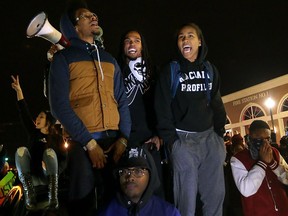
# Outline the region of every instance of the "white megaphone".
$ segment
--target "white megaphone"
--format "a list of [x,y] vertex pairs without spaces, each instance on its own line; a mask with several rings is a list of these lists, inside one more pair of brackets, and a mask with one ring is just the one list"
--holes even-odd
[[32,38],[36,36],[39,37],[43,38],[54,44],[58,46],[59,50],[70,46],[70,41],[66,38],[65,38],[63,34],[54,28],[49,22],[47,16],[45,12],[40,12],[42,13],[37,14],[30,22],[28,27],[26,31],[26,34],[28,38]]

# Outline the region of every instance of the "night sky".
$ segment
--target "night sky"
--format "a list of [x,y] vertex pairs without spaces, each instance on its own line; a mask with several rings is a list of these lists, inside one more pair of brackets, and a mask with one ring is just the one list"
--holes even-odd
[[[116,57],[118,52],[121,34],[128,29],[135,28],[142,31],[148,44],[150,53],[155,64],[162,65],[172,56],[174,44],[173,36],[176,29],[182,24],[188,22],[194,22],[201,27],[208,47],[208,60],[215,64],[220,73],[222,81],[221,91],[223,96],[234,92],[288,73],[288,0],[265,1],[247,0],[221,0],[217,1],[209,0],[132,0],[114,1],[104,0],[87,0],[88,5],[91,11],[95,12],[99,18],[99,24],[103,29],[106,50]],[[43,79],[44,69],[48,62],[46,57],[46,53],[50,46],[50,42],[38,37],[26,38],[26,29],[31,19],[41,11],[46,11],[50,23],[59,30],[59,19],[65,8],[65,1],[59,0],[17,0],[15,1],[1,1],[0,5],[1,31],[1,56],[0,61],[1,65],[0,86],[1,107],[0,112],[0,142],[18,141],[23,135],[23,131],[18,130],[20,126],[16,103],[16,93],[11,87],[11,75],[20,75],[20,80],[24,95],[30,107],[32,114],[36,115],[42,107],[48,106],[48,102],[43,93]]]

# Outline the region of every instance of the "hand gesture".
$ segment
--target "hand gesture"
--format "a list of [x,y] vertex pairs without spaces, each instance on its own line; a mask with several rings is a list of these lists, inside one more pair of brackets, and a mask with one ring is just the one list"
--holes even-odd
[[17,74],[16,78],[12,75],[11,74],[12,81],[13,81],[11,85],[14,90],[16,91],[17,95],[17,99],[18,101],[24,99],[23,93],[21,88],[19,80],[19,76]]
[[11,85],[12,87],[16,92],[21,91],[22,91],[21,88],[19,80],[19,76],[17,74],[16,78],[12,75],[11,74],[12,81],[13,81]]
[[264,142],[262,146],[260,147],[259,154],[260,159],[267,164],[271,163],[273,160],[273,153],[272,148],[270,144],[267,140],[264,140]]

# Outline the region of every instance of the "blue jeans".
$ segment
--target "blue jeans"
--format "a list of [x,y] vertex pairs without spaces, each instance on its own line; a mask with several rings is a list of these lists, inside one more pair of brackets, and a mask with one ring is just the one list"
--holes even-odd
[[[57,156],[54,150],[50,148],[47,149],[43,151],[43,161],[45,165],[43,169],[43,173],[39,174],[39,176],[32,176],[33,178],[33,185],[35,182],[35,185],[42,184],[46,184],[46,176],[50,175],[54,175],[58,174],[58,163]],[[31,169],[30,165],[31,157],[30,153],[27,147],[19,147],[16,152],[15,155],[15,162],[19,177],[22,174],[29,174],[31,173]]]

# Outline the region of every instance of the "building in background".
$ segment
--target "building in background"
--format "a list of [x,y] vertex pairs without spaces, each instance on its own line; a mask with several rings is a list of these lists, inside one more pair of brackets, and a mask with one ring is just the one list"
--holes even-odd
[[[248,133],[248,129],[253,120],[258,119],[266,121],[270,126],[272,131],[274,125],[274,131],[276,134],[276,142],[279,146],[279,142],[282,136],[286,135],[288,127],[288,75],[284,75],[279,77],[262,83],[239,91],[233,93],[222,97],[227,114],[227,122],[225,127],[227,131],[231,131],[232,135],[236,133],[240,133],[244,137]],[[272,102],[274,102],[274,106],[269,108],[266,103],[267,103],[267,99],[272,99]]]

